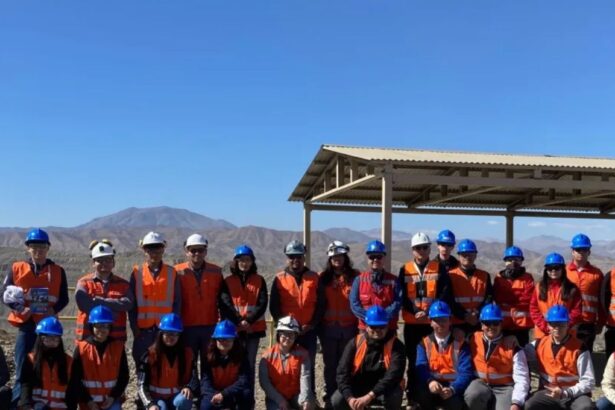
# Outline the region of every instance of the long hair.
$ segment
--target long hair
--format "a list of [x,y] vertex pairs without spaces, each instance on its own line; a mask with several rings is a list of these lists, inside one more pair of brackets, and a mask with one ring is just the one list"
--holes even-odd
[[[234,258],[231,262],[230,265],[230,269],[231,273],[236,274],[240,274],[243,272],[239,269],[238,264],[238,258]],[[252,256],[252,264],[250,268],[247,272],[247,275],[254,274],[252,273],[257,273],[258,269],[254,259]]]
[[[231,349],[228,354],[229,362],[235,364],[240,365],[245,356],[245,351],[239,339],[235,338]],[[209,366],[213,367],[217,366],[220,362],[221,356],[220,352],[216,344],[216,339],[211,338],[207,350],[206,359]]]
[[[562,273],[561,278],[561,297],[562,301],[567,301],[573,296],[577,288],[567,277],[566,267],[562,264],[561,269]],[[548,283],[549,279],[546,267],[543,272],[543,276],[539,283],[539,299],[542,301],[547,301],[548,297],[547,295],[548,291]]]
[[60,384],[63,385],[68,385],[68,365],[63,343],[62,339],[60,337],[60,342],[57,348],[51,349],[45,348],[41,336],[38,336],[33,347],[34,358],[33,363],[35,378],[33,385],[36,387],[42,387],[42,376],[43,378],[42,366],[47,360],[48,355],[49,356],[53,357],[53,361],[57,367],[57,372]]
[[185,345],[183,333],[181,333],[177,342],[174,346],[170,347],[166,346],[162,340],[162,331],[159,331],[154,342],[148,350],[152,355],[153,353],[155,363],[150,363],[150,366],[155,366],[158,375],[160,375],[162,370],[162,358],[164,354],[164,349],[173,349],[176,353],[176,360],[178,364],[178,377],[177,384],[181,387],[184,383],[184,378],[186,371],[186,358]]
[[[342,267],[342,274],[347,282],[351,283],[358,274],[358,273],[355,269],[354,271],[352,262],[347,254],[343,254],[344,259],[344,263]],[[325,286],[330,284],[333,280],[335,276],[335,270],[332,265],[330,256],[327,261],[326,268],[322,273],[320,279]]]

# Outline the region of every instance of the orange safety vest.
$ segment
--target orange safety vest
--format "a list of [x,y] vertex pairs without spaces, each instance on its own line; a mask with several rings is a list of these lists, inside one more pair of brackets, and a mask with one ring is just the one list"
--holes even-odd
[[[420,275],[417,265],[414,261],[407,262],[404,266],[404,281],[406,285],[407,296],[416,308],[427,313],[432,302],[436,299],[437,283],[439,275],[439,262],[436,260],[431,260],[426,266],[422,275]],[[403,319],[406,324],[430,324],[427,314],[423,319],[416,319],[415,315],[403,309],[402,314]],[[417,294],[417,285],[422,282],[426,282],[426,294],[419,297]]]
[[[489,276],[487,272],[477,269],[471,277],[466,276],[466,274],[458,267],[449,271],[454,295],[454,300],[462,306],[466,311],[470,310],[477,309],[486,297],[487,284]],[[453,317],[453,323],[458,324],[463,323],[463,320]]]
[[339,276],[335,275],[331,282],[325,286],[326,306],[326,310],[323,319],[323,323],[330,326],[337,324],[342,327],[357,326],[357,319],[350,307],[350,295],[352,286],[352,282],[348,282],[345,276],[341,275]]
[[600,308],[600,296],[602,281],[604,277],[601,270],[588,263],[580,272],[574,263],[569,263],[566,268],[567,274],[567,278],[579,288],[581,294],[582,304],[582,323],[595,323],[598,317],[598,313]]
[[[95,273],[90,273],[79,279],[78,285],[84,288],[87,294],[93,297],[98,296],[104,298],[120,299],[128,294],[129,290],[129,282],[113,273],[110,277],[106,291],[102,281],[96,279]],[[117,340],[126,341],[126,326],[127,312],[121,312],[113,311],[114,321],[111,328],[110,336]],[[83,340],[91,334],[88,324],[87,326],[89,314],[80,310],[78,310],[75,332],[77,340]]]
[[202,273],[200,282],[198,282],[195,274],[189,267],[188,262],[175,265],[175,268],[178,273],[181,285],[182,301],[181,315],[184,326],[211,326],[217,324],[219,317],[217,303],[219,293],[223,278],[220,267],[214,264],[206,262]]
[[148,266],[145,262],[141,268],[134,266],[132,272],[135,282],[135,286],[137,314],[137,327],[141,329],[145,329],[157,326],[161,318],[165,314],[172,313],[175,287],[176,273],[175,268],[163,263],[160,271],[155,278],[150,271]]
[[296,280],[292,275],[282,271],[277,274],[275,280],[279,294],[281,311],[283,316],[289,315],[294,317],[298,321],[300,325],[308,324],[312,318],[317,304],[317,292],[319,277],[314,271],[305,271],[302,276],[301,286],[298,286]]
[[614,281],[615,275],[615,268],[612,268],[610,276],[610,284],[609,284],[611,292],[611,298],[609,302],[610,303],[609,308],[609,314],[607,318],[607,324],[612,327],[615,327],[615,279]]
[[[432,377],[439,382],[444,382],[449,383],[453,381],[457,378],[457,368],[459,353],[463,343],[455,340],[449,342],[444,350],[440,351],[438,347],[438,343],[432,340],[433,335],[430,335],[423,338],[423,344],[427,357]],[[448,337],[452,338],[452,335]]]
[[[257,274],[252,274],[248,275],[245,286],[242,285],[240,276],[233,274],[225,278],[225,279],[233,304],[237,313],[240,317],[245,318],[250,314],[256,311],[258,300],[258,296],[261,290],[261,287],[264,282],[263,277]],[[258,332],[262,332],[266,331],[266,323],[263,315],[250,325],[248,333]]]
[[[109,341],[106,347],[102,357],[98,353],[96,346],[86,340],[76,342],[82,364],[83,376],[82,384],[87,390],[95,403],[102,403],[116,385],[120,370],[121,359],[124,352],[124,341]],[[81,403],[80,408],[87,409],[86,403]]]
[[476,375],[486,383],[490,385],[510,385],[514,384],[513,377],[513,357],[515,352],[515,348],[507,347],[507,345],[513,345],[512,340],[515,337],[511,336],[502,338],[487,360],[483,336],[483,332],[476,332],[470,339],[470,347]]
[[[353,366],[352,374],[355,375],[360,369],[363,363],[367,349],[367,343],[365,335],[362,333],[355,336],[355,344],[356,350],[354,359]],[[383,356],[384,366],[386,370],[390,367],[393,344],[394,344],[396,337],[392,337],[384,345]]]
[[[148,363],[150,367],[149,389],[153,398],[160,399],[167,399],[173,397],[178,394],[185,385],[189,383],[191,377],[192,371],[193,353],[191,348],[184,349],[185,359],[185,368],[183,377],[179,379],[179,357],[177,357],[172,366],[170,364],[165,354],[161,354],[158,358],[152,348],[148,352]],[[158,373],[158,368],[157,363],[161,359],[160,373]]]
[[[31,268],[30,263],[26,261],[19,261],[12,264],[12,275],[13,285],[21,287],[24,293],[25,305],[28,308],[32,302],[31,289],[41,288],[46,289],[48,306],[51,307],[58,301],[60,294],[62,279],[62,267],[54,263],[47,264],[39,274],[35,275]],[[29,320],[29,317],[23,315],[15,311],[11,310],[8,316],[8,320],[11,325],[18,327]],[[34,313],[30,316],[35,323],[37,323],[48,314],[40,314]]]
[[[529,301],[526,305],[504,303],[497,300],[498,293],[494,291],[494,301],[501,309],[503,318],[502,327],[505,329],[528,329],[533,328],[534,324],[531,318],[529,310]],[[511,290],[514,295],[530,286],[534,286],[534,280],[531,273],[527,272],[514,279],[506,279],[498,274],[494,280],[494,289]]]
[[[384,271],[380,289],[375,289],[372,285],[371,272],[363,272],[358,276],[359,284],[359,297],[362,307],[366,310],[373,305],[378,305],[385,308],[392,304],[395,299],[395,289],[396,277],[392,274]],[[390,318],[389,324],[389,328],[393,329],[397,329],[397,323],[398,317]],[[363,320],[359,320],[359,329],[365,329],[366,326]]]
[[216,391],[221,391],[235,383],[238,379],[239,375],[240,365],[236,363],[229,363],[225,366],[217,366],[211,367],[213,385]]
[[275,389],[285,398],[290,400],[300,393],[300,385],[301,367],[303,363],[308,357],[308,351],[298,345],[294,346],[286,358],[283,358],[278,343],[264,352],[262,357],[266,360],[268,371],[268,375],[271,382]]
[[[67,408],[65,400],[66,392],[68,385],[68,380],[66,385],[60,384],[58,373],[58,366],[56,362],[51,368],[48,361],[43,359],[41,365],[42,372],[41,377],[41,386],[33,387],[32,392],[32,400],[36,403],[42,403],[48,408],[52,409],[59,408]],[[68,379],[70,378],[70,374],[72,363],[72,357],[65,353]],[[28,353],[28,359],[34,367],[34,353]]]
[[556,356],[553,355],[552,342],[551,337],[543,337],[537,342],[536,351],[541,382],[542,386],[566,388],[575,385],[579,380],[577,361],[583,343],[575,337],[570,335],[567,341],[560,348]]
[[[547,317],[546,316],[548,309],[556,304],[560,304],[566,307],[570,313],[572,305],[573,298],[571,298],[567,301],[563,301],[561,298],[561,286],[560,291],[556,294],[550,291],[547,292],[547,301],[541,300],[539,296],[540,294],[540,287],[536,285],[535,291],[538,307],[543,317]],[[546,334],[536,326],[534,328],[534,338],[537,339],[546,336]]]

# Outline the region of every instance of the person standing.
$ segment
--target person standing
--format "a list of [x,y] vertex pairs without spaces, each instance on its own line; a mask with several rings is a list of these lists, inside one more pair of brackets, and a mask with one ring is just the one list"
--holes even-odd
[[276,322],[286,316],[291,316],[299,322],[300,332],[296,342],[308,351],[311,369],[311,383],[312,393],[315,389],[314,370],[317,345],[317,328],[320,323],[325,312],[325,292],[317,274],[305,266],[305,247],[303,243],[293,240],[287,244],[284,251],[287,258],[287,267],[276,275],[271,288],[270,303],[270,313]]
[[448,271],[440,269],[440,262],[436,259],[430,260],[431,244],[430,238],[424,232],[418,232],[411,239],[411,250],[413,259],[405,263],[400,269],[398,277],[398,285],[401,291],[402,316],[404,323],[404,343],[408,360],[407,377],[407,393],[409,402],[413,401],[415,374],[416,348],[419,342],[432,331],[428,316],[430,306],[436,300],[441,300],[450,305],[452,297],[451,282]]
[[233,260],[230,267],[231,275],[226,277],[221,287],[219,305],[220,312],[222,319],[228,320],[236,326],[238,334],[235,343],[242,345],[247,354],[247,358],[250,368],[250,377],[249,382],[251,390],[254,391],[256,363],[260,339],[264,337],[266,333],[265,315],[268,303],[268,295],[266,281],[258,272],[253,250],[246,245],[240,245],[235,250]]
[[4,283],[3,303],[11,309],[7,321],[18,329],[16,338],[14,358],[15,362],[15,382],[12,392],[12,404],[16,405],[21,396],[21,386],[20,382],[23,364],[28,354],[33,348],[36,338],[35,327],[44,317],[56,315],[66,307],[69,301],[66,273],[62,267],[47,258],[51,243],[47,232],[39,228],[29,230],[26,236],[25,244],[29,259],[13,263],[11,272],[6,277]]
[[499,272],[494,279],[493,294],[493,300],[502,310],[503,319],[502,326],[504,335],[511,335],[515,336],[522,347],[526,345],[529,341],[529,331],[534,325],[530,315],[530,304],[535,287],[533,275],[527,272],[523,266],[524,256],[522,250],[514,245],[505,249],[503,258],[505,265],[505,269]]
[[133,306],[133,296],[129,289],[129,282],[113,273],[115,265],[115,249],[110,241],[104,239],[100,241],[93,241],[90,245],[93,273],[89,273],[78,280],[75,292],[75,299],[78,309],[76,326],[75,330],[77,340],[82,340],[89,336],[88,315],[92,308],[99,305],[105,306],[114,312],[114,320],[110,336],[117,340],[126,341],[127,337],[126,327],[127,321],[127,313]]
[[223,281],[223,277],[219,266],[205,260],[208,249],[208,241],[204,236],[195,233],[189,236],[184,243],[186,262],[176,265],[175,269],[181,286],[181,316],[184,326],[184,335],[187,345],[192,348],[195,354],[195,360],[200,360],[202,372],[209,341],[219,317],[218,306],[218,298]]
[[141,357],[152,344],[158,331],[157,326],[163,315],[170,313],[181,314],[181,284],[174,268],[162,261],[165,250],[166,242],[161,234],[154,232],[148,232],[141,241],[140,245],[145,255],[145,261],[141,266],[134,265],[129,284],[131,294],[135,303],[129,313],[130,325],[134,336],[132,354],[136,366],[138,366]]
[[324,367],[325,392],[324,396],[325,408],[330,408],[331,397],[337,388],[336,373],[337,366],[348,342],[354,338],[357,333],[357,319],[351,310],[349,297],[353,281],[360,273],[354,269],[348,254],[350,249],[348,245],[340,241],[334,241],[328,245],[327,254],[328,258],[325,270],[320,273],[320,280],[325,289],[326,303],[326,310],[319,331]]
[[386,270],[384,260],[387,254],[386,246],[380,241],[375,240],[368,243],[366,247],[367,263],[368,268],[353,280],[350,296],[351,309],[359,321],[359,328],[362,332],[366,328],[365,321],[366,310],[373,305],[379,305],[385,309],[389,318],[389,327],[396,330],[401,304],[401,293],[398,282],[397,277]]
[[589,237],[581,233],[572,237],[571,244],[572,261],[566,267],[567,278],[578,287],[581,295],[582,311],[581,321],[577,327],[577,337],[583,341],[590,351],[593,351],[593,346],[596,335],[601,333],[606,322],[606,314],[600,303],[600,296],[602,284],[604,276],[600,269],[592,265],[589,261],[589,257],[591,254],[591,242]]

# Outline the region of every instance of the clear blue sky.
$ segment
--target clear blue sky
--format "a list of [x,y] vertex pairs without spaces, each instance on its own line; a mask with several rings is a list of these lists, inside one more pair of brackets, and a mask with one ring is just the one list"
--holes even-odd
[[[55,1],[3,2],[0,6],[0,138],[2,144],[0,226],[73,225],[132,206],[143,207],[165,205],[184,208],[239,225],[253,224],[282,229],[301,229],[301,205],[286,200],[322,143],[455,150],[615,157],[615,2],[543,1],[539,2],[313,1],[283,1],[104,1]],[[395,230],[454,228],[471,236],[503,237],[504,221],[491,218],[436,218],[395,216]],[[553,234],[568,236],[582,229],[597,237],[608,237],[614,226],[606,222],[518,220],[518,235]],[[379,226],[379,215],[315,213],[315,228],[338,226],[367,229]]]

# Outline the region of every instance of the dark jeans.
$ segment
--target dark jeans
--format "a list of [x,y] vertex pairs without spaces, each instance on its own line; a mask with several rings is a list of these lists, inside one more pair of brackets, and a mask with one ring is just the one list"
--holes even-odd
[[601,397],[596,403],[596,408],[599,410],[615,410],[615,405],[611,402],[605,397]]
[[586,410],[594,408],[591,398],[585,395],[577,397],[573,399],[567,399],[557,400],[548,396],[546,390],[538,390],[525,404],[525,410],[547,410],[551,409],[556,410],[562,409],[579,410]]
[[12,391],[10,387],[6,386],[2,386],[1,388],[0,386],[0,410],[9,410],[12,398]]
[[245,349],[246,350],[250,367],[250,384],[251,390],[254,394],[255,385],[256,359],[260,341],[260,337],[252,337],[240,336],[240,340]]
[[407,394],[408,400],[415,400],[415,393],[416,389],[414,389],[416,377],[415,373],[417,350],[417,346],[423,338],[431,333],[432,329],[430,325],[419,324],[415,325],[409,324],[404,324],[404,343],[406,351],[406,356],[408,360],[407,375]]
[[357,326],[344,327],[337,325],[321,325],[319,333],[319,337],[321,345],[324,365],[324,371],[325,391],[324,400],[328,401],[337,389],[336,372],[338,363],[347,344],[351,340],[357,335]]
[[605,339],[605,354],[607,358],[615,351],[615,327],[606,326],[606,330],[604,335]]
[[24,361],[34,346],[36,339],[35,326],[34,322],[30,321],[19,327],[16,339],[14,356],[15,368],[15,382],[12,391],[12,402],[15,407],[21,396],[21,385],[20,381],[23,364]]
[[317,346],[317,329],[313,329],[303,334],[297,338],[296,342],[308,351],[309,356],[311,363],[311,367],[310,371],[311,379],[310,384],[311,392],[314,393],[315,391],[315,362]]
[[431,393],[427,387],[428,386],[422,386],[416,390],[416,400],[420,405],[422,410],[434,410],[437,408],[441,408],[447,410],[461,410],[464,405],[464,400],[459,395],[455,394],[446,400],[443,400],[439,395]]
[[[400,387],[396,387],[393,391],[387,392],[388,393],[375,399],[382,403],[385,409],[390,410],[397,410],[401,409],[402,402],[403,398],[403,393]],[[339,410],[350,410],[348,403],[340,392],[336,390],[333,395],[331,399],[331,403],[334,409]]]
[[577,338],[582,341],[583,341],[585,345],[590,352],[593,352],[593,345],[595,340],[596,334],[595,324],[581,323],[583,324],[578,325],[577,332]]
[[228,396],[224,397],[223,402],[219,405],[215,405],[211,403],[212,395],[204,394],[201,399],[200,410],[226,409],[229,408],[235,410],[249,410],[253,408],[254,402],[254,397],[245,395],[247,396],[242,395],[236,396]]
[[529,329],[519,329],[513,330],[509,329],[505,329],[504,331],[503,329],[503,335],[506,336],[515,336],[517,339],[520,346],[523,347],[529,343]]
[[148,329],[140,329],[138,336],[134,337],[133,343],[132,352],[133,359],[138,370],[139,364],[141,358],[147,350],[154,342],[158,331],[157,327],[153,327]]
[[204,364],[206,363],[206,358],[207,350],[215,325],[210,326],[186,326],[183,333],[186,346],[189,346],[194,351],[194,360],[196,361],[200,356],[200,361],[201,365],[200,374],[203,373]]

